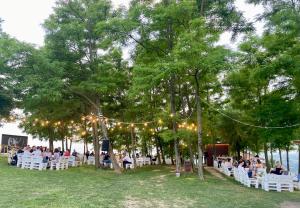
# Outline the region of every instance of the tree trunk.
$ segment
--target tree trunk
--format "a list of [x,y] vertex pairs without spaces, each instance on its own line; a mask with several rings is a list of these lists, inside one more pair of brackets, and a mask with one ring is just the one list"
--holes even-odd
[[68,138],[66,136],[65,141],[66,151],[68,148]]
[[53,138],[49,138],[49,148],[50,152],[53,152],[54,147],[53,142]]
[[192,168],[193,171],[194,169],[194,154],[192,148],[192,142],[190,141],[188,145],[189,145],[189,149],[190,161]]
[[268,158],[268,148],[266,143],[264,143],[264,151],[265,161],[267,168],[267,172],[271,171],[270,170],[270,164]]
[[157,158],[156,158],[158,161],[158,165],[161,165],[161,160],[159,146],[158,138],[159,137],[155,136],[155,143],[157,155]]
[[86,146],[84,141],[83,143],[84,149],[84,150],[83,152],[84,156],[87,151],[86,150]]
[[146,139],[144,138],[143,137],[142,144],[142,155],[146,156],[148,154],[147,147]]
[[64,151],[64,138],[62,138],[62,151]]
[[[103,137],[108,139],[107,129],[105,123],[104,119],[102,119],[103,117],[102,111],[100,106],[100,102],[98,99],[97,112],[98,110],[97,114],[100,118],[99,120],[99,124],[101,128],[103,136]],[[117,174],[120,174],[121,172],[121,170],[119,165],[113,152],[113,149],[112,144],[110,139],[109,142],[109,150],[108,152],[112,161],[113,166],[114,170]]]
[[289,147],[287,147],[286,149],[286,153],[287,167],[287,171],[290,171],[289,158]]
[[282,155],[281,148],[279,148],[279,151],[280,163],[283,164],[282,161],[283,163],[282,159]]
[[174,165],[175,165],[174,160],[174,141],[170,143],[170,154],[171,164]]
[[136,154],[135,152],[136,148],[136,144],[134,131],[134,127],[132,125],[131,128],[131,140],[132,150],[133,164],[135,168],[136,166]]
[[161,153],[162,160],[162,164],[165,165],[166,165],[165,156],[163,147],[162,142],[160,138],[158,138],[159,145]]
[[178,147],[178,139],[176,135],[177,133],[177,126],[175,118],[176,114],[175,101],[175,77],[174,73],[172,73],[170,81],[170,100],[171,108],[172,126],[172,130],[174,137],[174,150],[175,154],[176,170],[176,174],[178,174],[180,175],[181,170],[180,157]]
[[93,131],[94,148],[95,156],[95,167],[96,169],[100,168],[100,161],[99,163],[100,157],[100,153],[99,155],[100,151],[99,141],[98,128],[97,123],[93,123],[92,127]]
[[70,148],[69,146],[70,151],[71,151],[73,140],[71,138],[70,143]]
[[199,71],[197,71],[195,75],[196,89],[195,88],[196,95],[195,100],[196,98],[197,119],[197,127],[198,145],[198,176],[200,180],[204,180],[203,169],[203,162],[202,157],[203,159],[202,141],[202,113],[200,96],[199,87],[198,77]]
[[270,148],[271,162],[271,167],[274,167],[274,163],[273,154],[273,150],[272,145],[271,143]]

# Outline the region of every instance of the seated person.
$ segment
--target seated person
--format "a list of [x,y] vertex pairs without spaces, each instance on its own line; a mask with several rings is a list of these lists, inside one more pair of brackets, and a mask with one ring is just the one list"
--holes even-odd
[[45,147],[45,151],[42,153],[43,159],[43,160],[45,163],[49,161],[52,156],[52,154],[47,147],[46,149]]
[[111,163],[110,157],[108,153],[107,152],[104,156],[103,161],[104,164],[108,164]]
[[88,159],[89,155],[90,157],[90,152],[88,151],[87,150],[85,154],[87,161]]
[[231,171],[233,167],[231,161],[231,160],[232,159],[228,158],[224,165],[226,166],[224,167],[227,167],[229,171]]
[[257,169],[262,168],[263,168],[262,161],[261,163],[260,159],[257,159],[256,166]]
[[39,146],[35,148],[37,149],[33,151],[32,154],[33,157],[38,157],[42,156],[42,152]]
[[72,157],[73,156],[77,157],[77,153],[78,154],[75,149],[74,149],[72,153]]
[[24,147],[23,154],[23,156],[27,157],[31,156],[30,149],[30,147],[26,146],[28,147]]
[[274,169],[270,171],[271,174],[282,175],[282,173],[284,169],[280,162],[278,161],[276,161],[276,163]]
[[238,168],[245,168],[246,166],[245,161],[244,160],[240,160],[238,163]]
[[247,171],[249,179],[250,178],[253,176],[253,166],[252,166],[250,161],[248,159],[245,164],[246,164],[245,170]]
[[58,161],[61,156],[60,152],[58,148],[57,147],[54,151],[53,159],[57,161]]
[[64,155],[62,156],[69,157],[70,155],[70,150],[68,148],[64,153]]
[[220,158],[217,159],[218,163],[218,168],[221,168],[222,164],[222,159]]
[[132,164],[132,161],[130,157],[126,154],[123,158],[123,168],[125,169],[126,168],[126,164]]

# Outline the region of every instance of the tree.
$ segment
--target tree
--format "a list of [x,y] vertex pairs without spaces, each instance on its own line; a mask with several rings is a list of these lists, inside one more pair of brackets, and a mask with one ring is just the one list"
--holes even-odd
[[[28,44],[22,43],[13,38],[12,38],[1,30],[1,25],[0,26],[0,117],[8,117],[10,114],[12,109],[17,105],[16,101],[18,96],[16,96],[18,92],[14,89],[14,75],[19,68],[22,67],[24,61],[26,60],[27,52],[31,50],[31,48]],[[0,22],[1,23],[1,19]]]

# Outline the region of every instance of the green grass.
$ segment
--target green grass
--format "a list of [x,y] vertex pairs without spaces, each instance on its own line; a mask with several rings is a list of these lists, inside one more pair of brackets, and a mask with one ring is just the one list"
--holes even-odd
[[45,207],[49,208],[53,207],[74,208],[80,207],[84,208],[95,207],[118,207],[145,208],[149,207],[160,208],[192,207],[194,208],[207,207],[211,208],[220,207],[245,207],[254,208],[266,207],[270,208],[277,207],[284,201],[300,201],[300,192],[288,193],[267,192],[250,188],[243,187],[230,178],[224,181],[218,179],[213,176],[206,173],[206,179],[203,183],[197,179],[196,175],[185,175],[177,179],[174,173],[170,167],[161,167],[157,166],[141,168],[135,171],[128,171],[121,175],[116,175],[110,170],[96,170],[92,167],[71,168],[64,171],[38,171],[24,170],[7,165],[3,157],[0,161],[0,207],[23,207]]

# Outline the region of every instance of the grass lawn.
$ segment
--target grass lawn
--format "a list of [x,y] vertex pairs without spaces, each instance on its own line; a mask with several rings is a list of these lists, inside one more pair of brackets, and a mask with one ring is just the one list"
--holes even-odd
[[185,175],[179,178],[176,178],[170,167],[163,167],[155,166],[142,168],[135,171],[128,171],[120,176],[116,175],[110,170],[96,170],[92,167],[87,167],[73,168],[63,171],[38,171],[24,170],[6,165],[6,159],[0,158],[0,207],[14,207],[18,208],[33,207],[48,207],[46,208],[58,207],[69,208],[110,207],[123,208],[121,207],[142,208],[174,208],[191,207],[196,208],[207,207],[211,208],[224,207],[243,207],[256,208],[265,207],[269,208],[280,207],[280,204],[285,201],[300,201],[300,192],[288,193],[267,192],[251,188],[247,188],[237,183],[232,179],[222,180],[218,179],[207,173],[204,182],[199,181],[195,175]]

